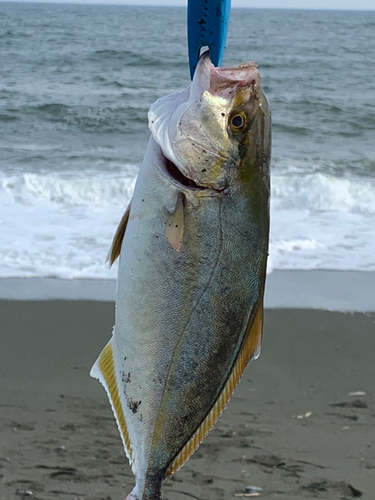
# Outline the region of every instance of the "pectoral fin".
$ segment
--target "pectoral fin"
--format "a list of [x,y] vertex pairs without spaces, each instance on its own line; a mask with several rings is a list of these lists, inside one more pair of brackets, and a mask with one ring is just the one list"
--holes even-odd
[[129,218],[130,210],[130,203],[121,220],[114,236],[113,240],[107,259],[109,261],[109,265],[112,266],[119,256],[121,251],[122,243],[128,222]]
[[204,420],[170,465],[165,475],[165,479],[181,468],[194,452],[216,422],[227,404],[249,361],[259,356],[262,335],[263,321],[263,295],[262,293],[252,313],[244,339],[241,348],[238,354],[229,376],[223,388],[216,401]]
[[172,212],[165,211],[165,234],[168,241],[171,246],[178,252],[180,252],[182,245],[184,230],[184,208],[185,200],[184,196],[181,192],[177,199],[175,207]]

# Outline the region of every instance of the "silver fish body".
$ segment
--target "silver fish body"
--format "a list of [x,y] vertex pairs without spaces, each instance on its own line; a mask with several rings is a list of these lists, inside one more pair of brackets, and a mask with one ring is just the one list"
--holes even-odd
[[130,497],[141,500],[160,499],[162,481],[181,467],[198,446],[222,412],[248,362],[259,354],[262,328],[263,298],[268,245],[269,215],[270,116],[267,101],[260,87],[259,75],[254,63],[231,69],[215,69],[206,54],[200,60],[193,83],[186,91],[158,100],[151,109],[149,116],[152,133],[130,205],[115,239],[113,248],[121,249],[118,277],[115,325],[112,338],[99,357],[92,370],[92,375],[100,380],[106,388],[136,480],[136,485]]

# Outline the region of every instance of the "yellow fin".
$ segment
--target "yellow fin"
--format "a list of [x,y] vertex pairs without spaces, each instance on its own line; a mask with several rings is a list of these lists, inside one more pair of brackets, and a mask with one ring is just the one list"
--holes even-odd
[[130,210],[130,204],[129,204],[120,222],[113,239],[112,245],[109,252],[107,259],[111,267],[113,263],[114,263],[119,256],[120,255],[122,243],[129,218]]
[[173,213],[166,211],[165,218],[165,234],[168,241],[171,246],[178,252],[181,250],[184,230],[184,195],[180,193],[177,200]]
[[[131,463],[132,459],[132,453],[130,440],[121,403],[119,395],[115,374],[112,345],[110,341],[106,346],[101,353],[94,368],[98,368],[105,381],[101,380],[107,391],[117,422],[127,456]],[[93,369],[92,376],[99,378]]]
[[262,336],[263,320],[263,293],[255,307],[249,323],[242,345],[229,376],[222,391],[205,419],[198,428],[190,439],[175,458],[167,470],[165,475],[165,479],[181,468],[194,452],[216,422],[227,404],[249,361],[259,354],[260,345]]

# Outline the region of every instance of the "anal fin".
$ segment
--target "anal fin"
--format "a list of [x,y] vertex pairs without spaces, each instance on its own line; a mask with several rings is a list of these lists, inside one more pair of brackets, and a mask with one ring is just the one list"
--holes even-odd
[[110,341],[104,348],[91,370],[90,375],[94,378],[98,378],[106,390],[108,396],[115,416],[126,454],[131,464],[132,461],[132,452],[130,440],[127,428],[124,414],[119,394],[115,372],[113,353],[112,342]]
[[201,424],[170,465],[165,474],[165,479],[181,468],[198,447],[218,419],[229,400],[247,365],[251,359],[259,356],[262,335],[263,323],[263,293],[259,299],[250,318],[249,324],[241,347],[229,376],[222,390],[213,406]]

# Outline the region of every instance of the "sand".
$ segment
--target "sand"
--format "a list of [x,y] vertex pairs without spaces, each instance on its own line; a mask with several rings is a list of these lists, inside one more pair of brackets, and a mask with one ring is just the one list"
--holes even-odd
[[[360,497],[371,500],[375,499],[375,315],[332,313],[323,310],[266,310],[263,351],[259,360],[251,363],[223,415],[197,452],[175,476],[164,484],[164,500],[200,499],[219,500],[242,497],[249,485],[261,488],[259,499],[342,499]],[[98,382],[89,377],[88,372],[99,352],[109,338],[113,321],[114,305],[110,302],[59,301],[21,302],[0,301],[0,500],[10,500],[22,498],[72,500],[122,500],[132,489],[133,477],[124,455],[119,435],[104,391]]]

